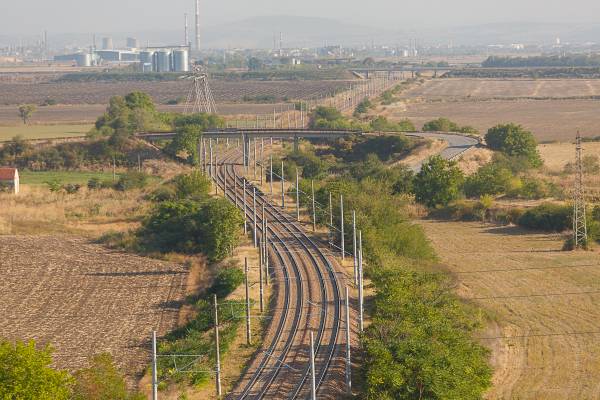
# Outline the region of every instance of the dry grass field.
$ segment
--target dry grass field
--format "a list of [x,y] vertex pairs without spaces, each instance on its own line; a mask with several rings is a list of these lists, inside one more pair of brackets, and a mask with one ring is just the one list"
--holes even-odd
[[150,359],[149,337],[154,328],[162,335],[174,328],[178,319],[179,303],[183,298],[188,272],[184,266],[112,251],[83,239],[69,236],[23,236],[7,235],[0,237],[0,268],[2,272],[0,283],[0,336],[8,339],[35,340],[41,344],[50,343],[55,349],[54,361],[57,367],[75,370],[86,366],[89,357],[102,352],[111,352],[119,367],[132,379],[143,374]]
[[486,331],[480,333],[480,340],[492,350],[491,359],[495,370],[494,385],[487,395],[488,399],[556,400],[573,399],[595,399],[600,397],[600,306],[600,254],[596,252],[561,252],[563,238],[553,235],[527,232],[515,227],[500,227],[478,223],[422,221],[423,226],[441,258],[443,266],[453,273],[457,280],[457,291],[459,295],[483,308],[493,320]]
[[[545,166],[552,170],[562,170],[567,163],[575,163],[575,146],[574,141],[563,143],[556,143],[542,144],[537,146],[544,161]],[[584,155],[600,155],[600,142],[590,142],[586,143],[583,143],[583,147]]]
[[432,80],[425,84],[406,91],[403,95],[410,98],[442,99],[451,98],[473,98],[478,99],[501,98],[561,98],[600,96],[600,80],[568,79],[549,79],[541,80],[513,79],[485,79],[449,78]]

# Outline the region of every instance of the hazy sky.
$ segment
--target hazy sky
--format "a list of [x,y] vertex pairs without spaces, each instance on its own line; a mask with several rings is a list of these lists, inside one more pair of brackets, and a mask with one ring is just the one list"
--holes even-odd
[[[596,0],[490,0],[429,0],[417,1],[387,0],[233,0],[202,0],[202,22],[206,25],[213,25],[226,21],[231,21],[252,16],[277,15],[322,16],[368,25],[394,28],[428,26],[450,26],[496,22],[532,21],[541,22],[600,22],[600,1]],[[0,0],[0,34],[28,34],[40,32],[45,29],[55,33],[125,32],[145,30],[172,30],[181,28],[184,13],[193,14],[193,0]]]

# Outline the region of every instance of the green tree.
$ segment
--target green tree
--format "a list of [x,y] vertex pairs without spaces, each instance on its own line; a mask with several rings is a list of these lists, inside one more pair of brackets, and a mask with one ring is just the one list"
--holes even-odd
[[20,117],[23,121],[24,124],[28,124],[27,123],[32,116],[36,109],[35,105],[29,104],[23,104],[18,107],[18,112]]
[[253,71],[257,71],[263,68],[263,62],[259,59],[255,57],[251,57],[248,61],[248,66],[249,70]]
[[115,366],[111,354],[103,353],[93,357],[90,367],[77,371],[74,375],[76,380],[73,392],[72,400],[144,400],[146,397],[139,393],[130,393],[127,389],[126,383],[122,375]]
[[175,177],[171,182],[175,188],[175,193],[178,199],[194,199],[199,200],[205,198],[208,194],[211,188],[211,182],[205,175],[198,171],[194,171],[188,174],[182,174]]
[[8,399],[65,400],[70,399],[73,379],[67,372],[56,370],[50,367],[52,360],[52,348],[48,346],[41,349],[37,349],[34,341],[25,342],[17,341],[13,343],[6,340],[0,340],[0,399]]
[[384,273],[385,290],[378,291],[375,301],[375,311],[373,321],[367,330],[364,338],[366,398],[376,400],[428,399],[433,400],[479,400],[490,385],[492,372],[487,362],[488,351],[471,339],[469,333],[479,326],[481,319],[465,308],[459,306],[458,301],[452,294],[449,284],[444,282],[440,276],[426,273],[390,270]]
[[474,174],[468,177],[465,182],[464,189],[465,193],[468,197],[475,198],[485,195],[496,195],[506,193],[510,188],[513,177],[511,171],[497,164],[491,163],[482,167]]
[[196,217],[196,220],[200,228],[201,235],[198,239],[203,252],[209,259],[214,261],[221,260],[226,257],[239,242],[240,236],[240,227],[243,222],[243,218],[240,212],[235,206],[225,199],[211,199],[202,207]]
[[514,124],[505,124],[503,125],[498,125],[488,130],[485,139],[489,147],[493,150],[499,151],[511,157],[525,157],[533,167],[538,167],[542,165],[542,161],[538,151],[536,141],[532,133],[525,130],[522,126]]
[[196,125],[186,125],[177,129],[176,135],[173,139],[165,148],[166,153],[174,157],[182,158],[189,163],[196,165],[200,162],[197,146],[201,138],[202,130],[200,126]]
[[435,207],[439,205],[445,206],[451,201],[457,199],[460,194],[460,188],[464,180],[464,175],[458,167],[456,162],[443,159],[441,156],[434,156],[424,163],[420,172],[416,175],[414,185],[415,196],[417,201],[430,207]]

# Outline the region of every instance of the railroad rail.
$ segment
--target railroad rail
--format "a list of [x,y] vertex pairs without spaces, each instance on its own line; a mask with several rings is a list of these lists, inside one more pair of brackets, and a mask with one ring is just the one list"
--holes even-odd
[[246,374],[227,398],[238,399],[288,398],[293,399],[308,397],[311,385],[307,383],[311,375],[308,365],[309,353],[309,332],[315,332],[315,365],[316,385],[320,398],[339,398],[343,392],[344,362],[339,350],[344,347],[345,337],[341,331],[342,305],[340,282],[335,261],[324,244],[309,237],[301,226],[284,210],[270,202],[266,195],[250,184],[244,185],[244,178],[238,175],[237,169],[241,164],[241,152],[234,148],[219,159],[217,168],[209,168],[209,173],[228,199],[244,210],[251,209],[255,202],[257,207],[256,220],[252,211],[246,215],[250,225],[256,224],[257,237],[263,237],[263,205],[267,229],[267,246],[271,269],[267,272],[274,275],[273,318],[267,329],[264,343],[252,362]]

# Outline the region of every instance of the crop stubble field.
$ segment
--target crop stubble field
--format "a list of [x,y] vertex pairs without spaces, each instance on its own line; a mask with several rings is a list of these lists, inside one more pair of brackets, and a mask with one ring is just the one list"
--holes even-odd
[[494,385],[487,395],[487,399],[562,399],[591,399],[600,397],[600,329],[597,324],[600,319],[600,258],[598,252],[561,252],[563,241],[555,235],[530,233],[515,227],[500,227],[478,223],[423,221],[423,226],[446,267],[456,276],[459,295],[485,309],[494,320],[486,331],[480,334],[481,342],[492,349],[492,362],[495,368]]
[[561,80],[543,80],[457,79],[432,79],[403,93],[400,102],[386,108],[386,114],[394,118],[409,118],[419,126],[431,119],[442,117],[447,117],[462,125],[471,125],[484,133],[490,127],[500,123],[515,122],[523,125],[532,131],[540,141],[569,140],[573,138],[578,128],[584,136],[593,136],[600,135],[600,99],[594,99],[593,96],[600,96],[600,80],[565,79]]
[[110,352],[129,378],[140,377],[149,361],[149,337],[154,328],[161,336],[174,328],[178,317],[178,302],[183,299],[187,270],[182,266],[112,251],[83,239],[69,236],[26,236],[0,235],[0,268],[2,275],[0,282],[0,337],[11,339],[34,339],[42,344],[51,343],[56,350],[54,358],[56,366],[73,370],[86,366],[88,357],[100,352]]
[[[191,84],[190,80],[179,80],[164,82],[53,82],[31,83],[12,83],[0,82],[0,91],[3,95],[0,100],[0,104],[9,105],[28,103],[38,104],[45,99],[52,99],[61,104],[107,104],[111,96],[124,95],[133,91],[142,91],[151,95],[156,102],[161,104],[179,97],[186,96]],[[315,98],[338,89],[350,87],[351,81],[336,80],[326,81],[258,81],[254,80],[236,81],[213,80],[210,83],[216,102],[233,102],[242,101],[244,97],[273,96],[278,99],[304,99]]]

